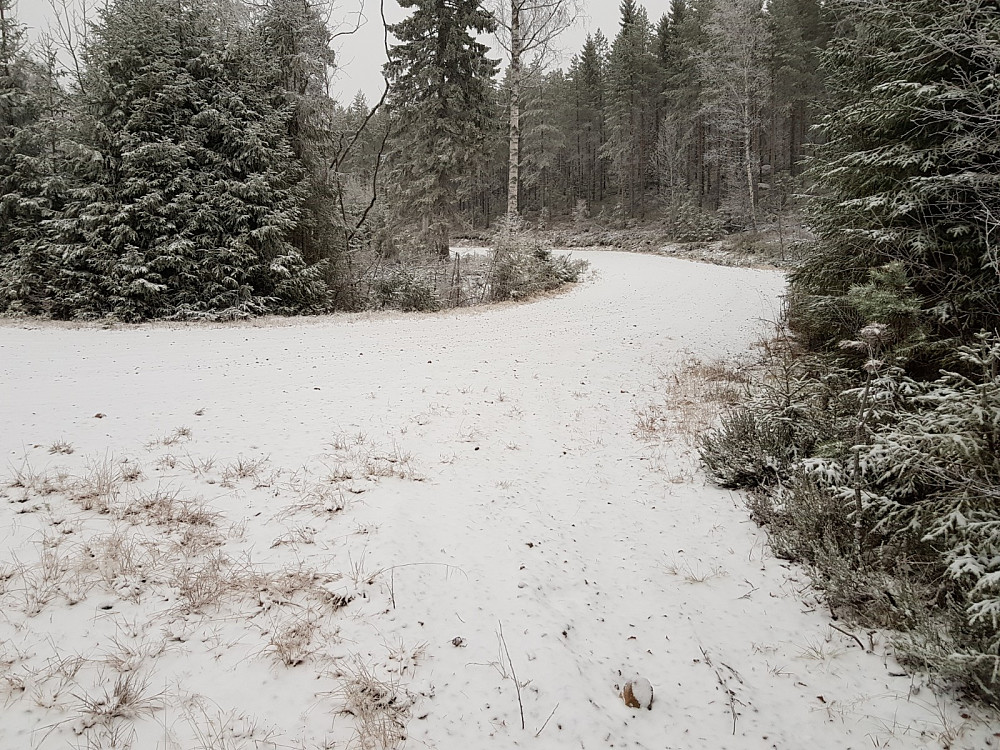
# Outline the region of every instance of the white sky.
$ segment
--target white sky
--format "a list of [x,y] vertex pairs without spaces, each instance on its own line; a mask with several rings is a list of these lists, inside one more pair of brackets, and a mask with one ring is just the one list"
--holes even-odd
[[[377,99],[381,91],[382,82],[380,71],[385,59],[383,48],[383,36],[378,0],[339,0],[330,23],[334,31],[345,31],[354,27],[360,15],[363,22],[361,28],[354,34],[339,36],[334,43],[341,62],[335,82],[335,92],[348,102],[359,89],[371,100]],[[557,42],[564,52],[561,66],[582,47],[587,34],[600,29],[611,39],[618,32],[619,0],[582,0],[584,15],[575,26],[564,33]],[[31,28],[32,37],[45,29],[53,16],[49,0],[18,0],[17,15],[22,22]],[[644,4],[652,21],[656,21],[668,9],[668,0],[645,0]],[[397,21],[404,15],[394,0],[386,0],[386,18],[391,23]],[[493,57],[500,57],[499,52],[494,52]]]

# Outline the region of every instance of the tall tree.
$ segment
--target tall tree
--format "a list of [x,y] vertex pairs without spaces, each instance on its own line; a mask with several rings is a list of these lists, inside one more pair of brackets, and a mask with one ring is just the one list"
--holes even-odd
[[0,0],[0,309],[18,313],[39,313],[48,265],[42,226],[52,215],[53,188],[46,144],[46,98],[58,87],[52,70],[28,58],[24,53],[24,29],[13,15],[13,0]]
[[605,139],[605,117],[607,40],[599,30],[594,36],[588,36],[579,56],[570,70],[570,78],[573,85],[575,109],[575,141],[578,165],[578,184],[574,191],[576,199],[583,199],[589,204],[603,202],[606,182],[605,161],[600,152]]
[[516,216],[519,210],[521,121],[521,110],[526,67],[539,73],[552,49],[553,40],[575,21],[579,11],[575,0],[494,0],[492,7],[494,15],[498,20],[500,33],[498,37],[509,58],[507,81],[509,92],[509,142],[507,208],[508,215]]
[[498,64],[487,57],[487,47],[476,40],[476,35],[495,30],[494,18],[483,9],[479,0],[402,0],[401,7],[415,9],[411,16],[389,28],[400,43],[392,48],[385,72],[390,84],[389,106],[393,119],[394,144],[390,157],[402,188],[401,205],[405,213],[419,217],[435,251],[445,258],[449,253],[448,238],[460,182],[468,173],[477,153],[485,147],[484,135],[492,115],[491,81]]
[[331,35],[321,14],[321,5],[314,0],[268,0],[255,25],[258,54],[270,64],[259,72],[276,94],[275,106],[289,112],[286,131],[292,151],[304,172],[307,193],[298,225],[289,238],[308,263],[327,263],[328,283],[338,285],[338,276],[346,272],[341,267],[347,248],[344,217],[338,210],[340,198],[337,176],[330,168],[334,143],[335,102],[327,94],[329,76],[335,64]]
[[89,155],[80,161],[78,185],[62,219],[62,277],[53,298],[53,313],[60,316],[112,314],[128,321],[169,315],[240,314],[300,310],[323,301],[322,287],[288,239],[299,219],[303,195],[298,168],[287,140],[287,113],[275,106],[257,74],[265,62],[246,44],[225,41],[209,5],[198,0],[117,0],[102,11],[86,53],[87,77],[82,101],[91,118],[82,139]]
[[743,189],[729,191],[734,207],[740,205],[753,230],[757,229],[757,188],[760,170],[760,140],[764,113],[771,97],[771,81],[768,64],[771,53],[771,34],[764,15],[762,0],[714,0],[706,30],[708,43],[699,58],[699,69],[704,85],[704,110],[716,124],[720,139],[717,157],[733,177],[742,172]]
[[817,120],[825,98],[823,77],[819,69],[821,51],[829,41],[831,34],[829,12],[819,0],[771,0],[768,4],[768,21],[773,42],[772,73],[774,85],[774,102],[771,138],[772,164],[775,170],[786,170],[795,175],[801,171],[805,146],[810,136],[810,126]]
[[654,90],[656,61],[653,31],[644,8],[636,4],[635,0],[622,0],[620,30],[612,45],[607,74],[607,98],[605,104],[605,116],[608,127],[607,140],[602,150],[617,178],[620,209],[631,216],[643,215],[645,204],[645,193],[655,132]]

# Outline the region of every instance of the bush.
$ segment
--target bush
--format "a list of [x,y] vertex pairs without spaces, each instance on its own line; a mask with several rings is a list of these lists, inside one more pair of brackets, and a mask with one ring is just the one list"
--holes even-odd
[[834,369],[820,376],[821,364],[814,359],[796,355],[789,341],[770,342],[764,349],[765,359],[759,368],[751,397],[747,403],[724,414],[719,428],[707,432],[700,440],[699,451],[704,468],[717,483],[728,488],[770,488],[789,482],[799,460],[819,452],[834,450],[844,441],[845,418],[851,411],[851,401],[838,394],[848,380],[844,370]]
[[733,489],[742,488],[771,487],[786,477],[795,456],[791,431],[787,424],[776,423],[746,408],[739,408],[725,415],[721,428],[711,431],[702,437],[700,447],[701,459],[706,470],[720,486]]
[[1000,704],[1000,335],[981,333],[971,345],[957,348],[961,372],[945,372],[933,382],[916,381],[886,362],[894,357],[893,345],[905,347],[910,339],[886,334],[879,342],[864,337],[867,330],[889,331],[889,327],[868,324],[857,341],[844,342],[846,350],[865,348],[855,373],[831,366],[832,358],[805,358],[790,349],[779,350],[760,374],[751,402],[725,416],[721,427],[702,438],[701,453],[706,470],[722,486],[752,488],[748,506],[755,521],[767,526],[775,554],[806,564],[833,610],[868,625],[901,629],[898,643],[903,659],[994,704]]
[[504,219],[496,236],[494,256],[488,279],[488,296],[491,301],[501,301],[526,298],[538,293],[553,290],[565,284],[577,282],[588,264],[584,261],[571,259],[568,255],[554,255],[548,242],[526,232],[519,219]]
[[670,207],[668,224],[671,234],[676,241],[685,242],[707,242],[719,239],[723,236],[724,232],[722,221],[716,212],[703,210],[692,198],[683,198]]
[[375,304],[382,309],[389,308],[396,309],[406,312],[414,311],[427,312],[440,310],[441,304],[434,289],[427,283],[419,279],[411,272],[401,267],[395,267],[385,273],[374,282],[372,292]]

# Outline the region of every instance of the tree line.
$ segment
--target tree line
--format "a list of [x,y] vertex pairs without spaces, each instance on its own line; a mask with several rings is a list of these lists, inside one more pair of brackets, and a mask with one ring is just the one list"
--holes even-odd
[[[521,137],[521,195],[517,210],[557,215],[580,211],[641,220],[682,210],[721,211],[735,228],[752,228],[764,212],[777,210],[789,197],[825,97],[823,77],[818,68],[819,55],[832,35],[834,15],[819,0],[774,0],[765,6],[756,0],[673,0],[667,13],[654,22],[634,0],[622,0],[618,31],[611,39],[599,31],[590,36],[565,69],[527,71]],[[503,205],[505,162],[502,149],[494,148],[468,202],[473,217],[485,222]],[[498,141],[508,125],[501,114]],[[501,83],[497,92],[501,98],[509,95]]]
[[[338,102],[329,91],[335,60],[320,0],[111,0],[102,7],[64,70],[53,42],[28,50],[10,0],[0,2],[0,312],[66,317],[111,315],[124,320],[350,309],[368,304],[372,277],[408,245],[446,256],[449,236],[461,228],[487,229],[503,216],[525,215],[541,224],[558,216],[603,216],[608,223],[664,219],[678,237],[698,238],[700,225],[751,230],[804,193],[828,197],[863,151],[867,169],[891,185],[898,179],[895,146],[880,160],[864,136],[849,142],[846,157],[831,149],[842,142],[824,118],[841,118],[851,97],[869,96],[850,127],[889,139],[908,132],[879,102],[910,81],[877,83],[894,65],[893,51],[853,73],[837,51],[868,33],[854,0],[674,0],[656,22],[636,0],[622,0],[615,34],[593,33],[564,69],[547,69],[545,52],[573,16],[567,0],[499,0],[488,8],[479,0],[403,0],[411,15],[387,30],[386,89],[379,101]],[[946,304],[978,322],[989,272],[976,265],[983,237],[969,228],[923,217],[906,235],[964,251],[902,255],[918,294],[951,294]],[[832,279],[818,260],[798,273],[796,285],[833,285],[845,294],[888,254],[858,250],[858,234],[840,231],[874,212],[882,223],[898,220],[875,196],[838,216],[813,220],[828,253],[844,247]],[[996,210],[957,179],[925,182],[920,189],[944,191],[971,215],[995,224]],[[945,62],[988,107],[988,59],[971,54]],[[950,125],[962,129],[989,123],[987,114],[969,114]],[[989,140],[978,136],[962,153],[991,154]],[[882,0],[906,19],[907,0]],[[500,55],[478,40],[496,33]],[[898,129],[881,133],[875,125],[888,118]],[[952,44],[947,29],[928,32]],[[853,267],[849,282],[837,275]],[[977,1],[968,12],[986,13]],[[953,274],[953,254],[963,271]]]

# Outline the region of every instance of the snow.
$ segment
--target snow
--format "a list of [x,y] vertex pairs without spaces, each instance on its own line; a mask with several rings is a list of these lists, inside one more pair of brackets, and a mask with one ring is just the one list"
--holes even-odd
[[[116,327],[8,322],[0,327],[0,451],[23,486],[0,489],[0,697],[4,702],[0,749],[109,746],[115,730],[141,748],[381,747],[403,737],[411,748],[830,748],[987,747],[997,721],[903,674],[883,633],[837,631],[802,569],[773,557],[737,495],[707,485],[685,435],[638,435],[637,412],[652,403],[675,409],[665,385],[691,359],[709,360],[746,351],[766,320],[775,320],[785,279],[777,272],[715,266],[656,256],[578,251],[592,266],[591,278],[569,291],[534,301],[429,315],[384,313],[242,323]],[[621,696],[626,681],[639,675],[651,682],[652,711],[627,708]]]

